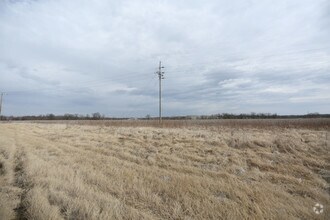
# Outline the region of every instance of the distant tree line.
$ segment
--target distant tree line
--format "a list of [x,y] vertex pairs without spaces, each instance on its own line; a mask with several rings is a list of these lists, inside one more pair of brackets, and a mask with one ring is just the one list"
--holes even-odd
[[77,114],[68,114],[60,115],[50,114],[42,115],[22,116],[3,116],[3,121],[4,119],[7,120],[96,120],[105,119],[105,116],[100,114],[101,113],[98,112],[94,113],[90,114],[92,115],[86,114],[87,115]]
[[[268,119],[283,118],[281,119],[290,118],[330,118],[330,114],[311,113],[304,115],[280,115],[268,113],[255,113],[253,112],[249,114],[235,114],[227,113],[208,115],[186,116],[181,116],[163,117],[164,120],[185,120],[204,119],[202,120],[209,119]],[[25,116],[2,116],[1,120],[138,120],[136,119],[143,120],[158,120],[158,117],[151,117],[149,114],[142,118],[129,118],[107,117],[103,115],[98,112],[84,115],[80,114],[71,114],[57,115],[53,114]]]
[[281,115],[269,113],[257,113],[253,112],[249,114],[235,114],[227,113],[208,115],[187,116],[168,117],[164,117],[164,119],[175,119],[179,120],[190,119],[272,119],[279,118],[277,119],[296,118],[330,118],[330,114],[308,113],[310,114],[302,115]]

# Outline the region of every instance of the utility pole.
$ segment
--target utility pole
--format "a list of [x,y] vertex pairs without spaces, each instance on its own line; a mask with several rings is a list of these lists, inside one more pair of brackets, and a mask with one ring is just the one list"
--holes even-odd
[[5,92],[1,92],[0,97],[0,120],[2,120],[2,113],[1,115],[2,111],[2,106],[3,96],[7,94]]
[[164,72],[161,70],[164,68],[161,63],[161,60],[159,63],[159,70],[155,73],[158,74],[159,80],[159,123],[163,122],[162,121],[162,108],[161,99],[162,91],[161,91],[162,89],[161,84],[162,86],[161,82],[163,78],[164,80]]

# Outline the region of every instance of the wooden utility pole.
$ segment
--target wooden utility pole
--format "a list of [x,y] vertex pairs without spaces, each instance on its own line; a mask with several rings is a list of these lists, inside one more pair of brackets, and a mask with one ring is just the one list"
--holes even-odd
[[2,111],[2,106],[3,96],[7,94],[3,92],[1,92],[0,97],[0,120],[2,120],[2,113],[1,115]]
[[164,72],[161,70],[164,68],[161,63],[161,60],[159,63],[159,70],[155,73],[158,74],[159,80],[159,123],[163,122],[162,121],[162,105],[161,101],[162,91],[162,86],[161,82],[163,78],[164,80]]

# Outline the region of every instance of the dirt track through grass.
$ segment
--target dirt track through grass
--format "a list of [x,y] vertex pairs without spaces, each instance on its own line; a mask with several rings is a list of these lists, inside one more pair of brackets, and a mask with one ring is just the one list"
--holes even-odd
[[16,139],[14,138],[16,135],[16,129],[11,131],[12,137],[8,137],[5,132],[1,133],[0,144],[0,162],[1,166],[0,179],[0,216],[4,219],[20,219],[19,214],[18,216],[16,210],[20,205],[20,200],[22,193],[22,189],[18,186],[17,181],[18,176],[16,173],[17,152]]
[[[173,129],[169,128],[115,127],[71,125],[59,124],[50,125],[44,124],[0,124],[0,161],[1,167],[0,184],[1,188],[0,215],[11,217],[15,214],[18,219],[199,219],[326,219],[329,215],[330,194],[326,176],[330,169],[329,143],[326,130],[315,131],[303,129],[241,129],[224,127],[214,130],[193,127]],[[312,211],[316,202],[324,205],[325,211],[319,216]],[[5,193],[11,196],[4,197]]]
[[[26,156],[24,151],[22,147],[17,147],[16,145],[16,152],[14,156],[14,186],[18,187],[20,190],[20,196],[19,194],[20,199],[18,204],[16,208],[14,209],[16,214],[16,219],[20,220],[24,220],[27,219],[27,213],[26,215],[27,209],[28,201],[26,201],[26,197],[27,193],[30,188],[28,184],[28,179],[25,172],[26,166],[25,167]],[[17,139],[17,134],[16,137]]]

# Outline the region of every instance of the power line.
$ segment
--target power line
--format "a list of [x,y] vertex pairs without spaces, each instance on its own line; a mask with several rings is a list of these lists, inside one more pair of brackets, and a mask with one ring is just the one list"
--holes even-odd
[[[299,54],[301,53],[306,54],[306,52],[313,51],[323,51],[327,49],[330,49],[330,46],[324,46],[326,47],[311,48],[299,50],[286,50],[282,52],[276,53],[264,54],[266,53],[258,54],[254,54],[254,56],[266,58],[271,57],[278,56],[282,56],[295,54]],[[196,47],[195,49],[191,49],[190,52],[184,51],[169,52],[169,53],[158,54],[158,56],[162,55],[168,59],[171,59],[172,56],[175,59],[179,58],[177,57],[185,58],[193,56],[200,55],[201,51],[197,51]],[[224,54],[220,54],[221,57],[228,56],[245,55],[249,55],[252,53],[249,51],[244,52],[240,51],[238,52],[233,52]],[[203,51],[205,53],[208,51],[216,51],[219,49],[216,47],[211,47],[213,48],[208,48],[207,51]],[[195,52],[192,51],[196,50],[195,51]]]
[[[82,88],[87,88],[97,86],[106,83],[110,81],[116,82],[130,82],[134,78],[138,78],[134,82],[141,80],[141,76],[148,77],[143,73],[136,73],[130,72],[132,73],[121,74],[116,76],[103,78],[104,79],[91,80],[79,82],[75,82],[75,85]],[[194,62],[194,64],[188,64],[184,65],[180,64],[180,67],[175,67],[170,69],[170,72],[175,73],[185,72],[189,71],[190,73],[194,68],[196,72],[198,68],[211,64],[219,64],[219,62],[227,60],[222,54],[217,56],[212,56],[213,60],[206,62]],[[287,51],[284,53],[271,54],[259,56],[254,56],[246,58],[242,58],[235,61],[238,62],[242,62],[244,61],[249,62],[267,58],[274,57],[280,57],[292,54],[306,53],[308,51],[316,51],[321,50],[326,48],[330,48],[330,47],[325,47],[321,48],[315,48],[296,51]],[[302,60],[296,58],[290,59],[286,58],[285,61],[281,61],[281,63],[289,64],[294,64]],[[40,89],[28,89],[26,90],[13,91],[12,93],[23,93],[36,91],[40,91]],[[176,58],[182,56],[183,52],[180,54],[173,54]],[[61,86],[60,90],[65,90],[70,91],[70,89],[64,88]],[[57,90],[50,87],[50,89],[43,89],[46,90]],[[233,55],[238,53],[230,53],[226,55]],[[311,58],[319,58],[317,55]],[[196,53],[191,53],[194,54]]]
[[[193,68],[195,69],[209,65],[217,65],[222,64],[231,65],[235,65],[238,63],[246,62],[245,63],[257,62],[261,63],[270,62],[280,63],[284,65],[291,65],[295,64],[304,63],[306,62],[306,58],[309,62],[311,59],[315,59],[321,60],[319,59],[324,58],[328,59],[325,54],[319,55],[321,54],[312,55],[314,56],[302,57],[298,57],[284,58],[285,55],[279,56],[263,56],[259,57],[239,58],[238,59],[231,61],[227,61],[227,59],[222,56],[213,56],[211,57],[213,58],[208,61],[204,62],[194,62],[194,64],[180,64],[180,67],[175,67],[171,69],[171,71],[180,72],[191,71],[186,69],[188,68]],[[282,59],[284,59],[279,61],[268,59],[266,58],[272,58],[270,57],[277,58],[282,58]]]
[[[126,83],[133,83],[131,79],[135,79],[134,82],[135,83],[139,81],[144,81],[148,78],[143,78],[147,76],[146,75],[146,74],[136,73],[130,73],[130,77],[126,74],[119,76],[119,75],[112,77],[105,78],[97,80],[81,82],[79,83],[75,83],[75,89],[69,87],[69,85],[60,85],[56,87],[58,88],[42,88],[44,89],[37,88],[14,91],[10,91],[12,95],[23,93],[26,95],[26,93],[31,92],[50,91],[61,91],[76,92],[77,89],[90,88],[92,88],[96,86],[108,85],[108,82],[113,81],[111,82]],[[173,68],[168,71],[171,73],[177,73],[190,71],[191,72],[195,70],[187,68],[184,70],[180,70],[180,68]],[[300,64],[299,67],[302,68],[309,68],[313,67],[313,66],[307,63],[303,64]],[[289,64],[295,64],[296,59],[294,62],[289,62]],[[297,72],[297,71],[298,70],[292,71],[294,70],[289,70],[289,72]],[[195,67],[193,66],[199,67],[196,65],[191,65],[191,67]],[[278,69],[273,67],[272,70],[276,70]],[[285,64],[287,64],[288,60],[287,60]],[[298,71],[298,72],[302,72],[303,71]],[[197,71],[197,67],[196,70],[194,71]]]
[[[136,72],[127,72],[123,74],[116,74],[116,76],[99,79],[77,82],[74,84],[76,88],[71,88],[70,85],[60,85],[56,88],[52,86],[52,88],[44,88],[42,89],[38,88],[9,92],[13,95],[17,95],[22,94],[26,95],[27,92],[38,92],[42,91],[47,92],[47,91],[54,92],[60,91],[64,92],[81,93],[81,88],[86,88],[91,89],[95,87],[99,87],[104,85],[108,85],[108,82],[125,83],[131,84],[132,83],[136,84],[136,82],[145,81],[146,73]],[[222,62],[226,60],[226,58],[222,58],[220,54],[217,56],[212,56],[213,59],[207,62],[202,62],[191,64],[181,65],[175,65],[169,70],[167,65],[167,73],[194,72],[202,72],[197,68],[205,68],[204,64],[205,65],[212,63],[217,64]],[[252,61],[260,61],[266,58],[283,58],[290,55],[322,50],[322,48],[315,48],[313,49],[304,50],[296,51],[287,51],[284,53],[271,54],[260,56],[254,56],[258,54],[255,54],[250,57],[243,58],[235,62],[242,62],[244,61],[248,63]],[[306,57],[288,57],[280,63],[286,65],[290,65],[299,64],[294,66],[297,68],[311,68],[315,69],[313,63],[303,62],[301,61]],[[161,73],[161,77],[159,80],[159,118],[161,122],[162,110],[162,105],[161,101],[162,97],[162,86],[161,81],[163,78],[164,71],[163,73],[161,69],[156,73]],[[179,93],[185,96],[195,93],[203,89],[204,88],[195,89],[194,87],[194,91],[170,91],[173,93]],[[308,55],[308,59],[315,59],[326,56],[326,54],[313,53]],[[275,65],[268,70],[280,71],[284,71],[281,66]],[[172,82],[176,85],[176,89],[181,88],[177,86],[181,84],[187,85],[187,83],[183,81],[179,82],[177,80]],[[303,70],[289,70],[285,72],[296,73],[304,72]],[[175,55],[174,53],[174,57],[180,57],[180,55]],[[141,88],[145,88],[145,86],[137,86]],[[253,66],[259,66],[263,64],[258,64]],[[1,115],[1,105],[0,107],[0,117]],[[237,53],[233,53],[230,55],[234,55]],[[1,100],[3,95],[1,92]],[[207,72],[209,70],[202,70]],[[160,66],[161,68],[161,61]]]
[[[134,82],[143,81],[147,80],[149,78],[145,73],[143,74],[136,74],[132,76],[129,76],[125,74],[122,76],[118,77],[109,77],[97,80],[80,82],[81,83],[77,82],[73,85],[75,85],[76,89],[91,88],[95,87],[96,86],[108,85],[109,82],[123,83],[132,82],[132,79],[134,79]],[[58,88],[37,88],[21,90],[12,90],[11,93],[13,94],[17,94],[24,93],[24,95],[27,93],[31,92],[50,91],[75,91],[67,85],[60,85],[56,87]]]

